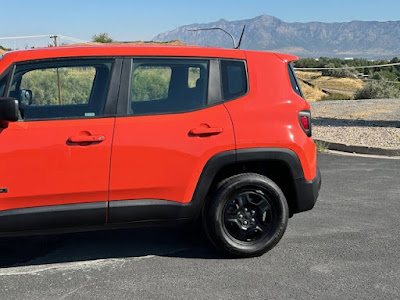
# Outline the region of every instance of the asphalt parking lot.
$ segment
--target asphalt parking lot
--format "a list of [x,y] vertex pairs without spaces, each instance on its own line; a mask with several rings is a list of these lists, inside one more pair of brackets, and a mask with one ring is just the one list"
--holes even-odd
[[312,211],[296,215],[289,221],[288,229],[280,243],[268,253],[261,257],[249,259],[232,259],[224,257],[208,246],[198,237],[176,228],[146,228],[45,237],[0,239],[0,299],[215,299],[400,299],[400,160],[321,154],[318,159],[324,181],[318,203]]

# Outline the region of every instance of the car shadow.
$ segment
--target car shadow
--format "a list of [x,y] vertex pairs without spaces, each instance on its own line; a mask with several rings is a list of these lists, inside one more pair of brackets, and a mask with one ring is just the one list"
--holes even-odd
[[345,119],[329,118],[317,117],[312,119],[312,123],[313,125],[322,126],[329,126],[336,127],[336,126],[340,127],[344,126],[351,127],[389,127],[400,128],[400,121],[394,121],[372,120],[359,120]]
[[132,258],[152,255],[157,256],[186,258],[219,259],[228,258],[211,246],[202,235],[196,231],[191,231],[175,228],[140,228],[79,233],[73,233],[57,235],[4,238],[0,238],[0,268],[18,266],[27,266],[95,260],[113,258]]

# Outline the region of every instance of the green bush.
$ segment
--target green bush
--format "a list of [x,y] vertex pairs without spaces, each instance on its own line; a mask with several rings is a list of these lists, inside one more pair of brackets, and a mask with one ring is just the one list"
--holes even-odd
[[387,70],[385,70],[383,71],[375,72],[372,78],[378,80],[382,80],[397,81],[397,75],[394,73]]
[[92,38],[93,43],[94,42],[103,43],[112,43],[113,41],[113,39],[106,33],[101,33],[97,35],[94,35]]
[[169,87],[171,75],[171,70],[167,68],[154,68],[138,67],[134,73],[134,78],[132,88],[132,101],[141,101],[158,100],[167,98],[168,96]]
[[400,96],[400,92],[399,88],[395,86],[395,84],[385,81],[370,81],[366,84],[365,84],[363,88],[359,90],[355,93],[355,99],[370,99],[391,98],[399,98]]

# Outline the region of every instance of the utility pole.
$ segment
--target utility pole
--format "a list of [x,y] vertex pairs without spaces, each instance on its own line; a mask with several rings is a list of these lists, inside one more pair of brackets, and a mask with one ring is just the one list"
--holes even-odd
[[52,38],[54,42],[54,46],[57,47],[58,47],[58,35],[54,35],[50,36],[51,40]]
[[[58,68],[56,69],[57,77],[58,88],[59,104],[62,105],[63,105],[62,93],[62,89],[61,85],[59,69]],[[54,41],[54,46],[57,47],[58,47],[58,35],[54,35],[50,36]]]

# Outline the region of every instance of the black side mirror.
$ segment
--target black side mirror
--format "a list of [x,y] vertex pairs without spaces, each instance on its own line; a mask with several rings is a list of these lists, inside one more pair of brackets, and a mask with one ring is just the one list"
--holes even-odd
[[0,97],[0,121],[7,122],[5,123],[9,122],[18,121],[19,111],[19,107],[18,102],[19,101],[14,98],[4,97]]
[[31,105],[33,102],[33,95],[32,90],[24,89],[20,89],[22,90],[18,90],[10,91],[10,92],[9,96],[18,100],[20,104],[25,105]]
[[19,99],[21,104],[26,105],[31,105],[33,102],[33,97],[32,90],[24,89],[23,88],[20,92],[20,97]]

